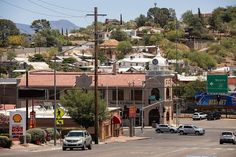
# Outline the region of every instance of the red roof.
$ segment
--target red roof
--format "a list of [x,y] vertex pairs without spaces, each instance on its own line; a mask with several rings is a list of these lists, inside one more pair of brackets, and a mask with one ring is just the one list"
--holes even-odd
[[[141,87],[142,85],[142,81],[146,80],[145,79],[145,74],[143,73],[124,73],[122,74],[98,74],[98,86],[119,87],[128,87],[130,82],[130,86],[133,86],[133,81],[135,87]],[[28,79],[28,83],[29,87],[53,87],[54,85],[54,73],[52,72],[29,72]],[[71,87],[75,86],[76,80],[76,76],[80,76],[84,73],[72,72],[57,72],[56,75],[56,86],[59,87]],[[25,74],[21,79],[20,84],[19,82],[19,87],[25,87],[26,82],[25,78],[26,78]],[[92,76],[94,80],[94,74],[95,73],[88,73],[87,72],[88,76]],[[93,82],[91,86],[93,86],[94,85],[94,81]]]

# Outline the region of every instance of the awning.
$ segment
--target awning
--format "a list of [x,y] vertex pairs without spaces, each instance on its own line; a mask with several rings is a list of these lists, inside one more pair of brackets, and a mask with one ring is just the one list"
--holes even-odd
[[113,124],[121,124],[121,120],[120,117],[116,116],[113,116],[112,120]]

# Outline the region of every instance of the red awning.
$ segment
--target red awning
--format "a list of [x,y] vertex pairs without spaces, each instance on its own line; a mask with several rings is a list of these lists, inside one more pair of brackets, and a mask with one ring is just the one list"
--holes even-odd
[[114,117],[112,118],[113,124],[121,124],[121,120],[120,117],[116,116],[112,116]]

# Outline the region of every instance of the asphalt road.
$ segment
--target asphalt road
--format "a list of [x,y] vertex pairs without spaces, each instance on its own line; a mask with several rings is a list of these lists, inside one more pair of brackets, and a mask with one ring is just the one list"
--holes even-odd
[[[80,150],[66,151],[62,151],[59,146],[53,150],[45,150],[41,151],[33,150],[30,151],[26,150],[0,150],[0,157],[11,157],[76,157],[80,156],[87,157],[204,157],[236,157],[236,145],[228,144],[220,145],[219,140],[220,132],[224,130],[231,130],[236,131],[236,120],[226,120],[208,121],[204,120],[200,121],[192,121],[188,119],[184,119],[181,123],[186,123],[188,124],[193,123],[202,127],[206,128],[206,134],[202,136],[188,135],[182,135],[166,133],[156,134],[153,128],[145,128],[143,134],[141,133],[141,129],[139,128],[136,129],[136,136],[141,136],[150,137],[149,139],[133,141],[122,143],[114,143],[95,145],[93,146],[92,150],[88,150],[84,151]],[[125,130],[125,134],[127,134],[129,130]]]

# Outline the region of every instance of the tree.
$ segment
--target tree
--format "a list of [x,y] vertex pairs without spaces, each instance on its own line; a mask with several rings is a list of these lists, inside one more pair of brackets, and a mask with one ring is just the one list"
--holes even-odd
[[12,21],[4,19],[0,19],[0,45],[1,47],[6,46],[7,46],[8,37],[12,35],[18,35],[19,33],[19,31],[16,26]]
[[[95,118],[95,116],[94,111],[95,113],[94,107],[95,109],[94,100],[94,93],[92,92],[82,92],[81,90],[75,89],[73,90],[67,90],[67,91],[60,99],[61,104],[63,104],[66,109],[67,110],[70,117],[76,122],[82,126],[87,129],[88,128],[94,126]],[[98,119],[101,121],[106,120],[108,117],[108,113],[107,106],[104,100],[101,100],[99,96],[98,98]]]
[[8,39],[8,44],[14,46],[19,46],[17,45],[26,46],[27,45],[27,41],[25,36],[21,35],[11,35],[13,36],[9,36]]
[[116,31],[112,31],[110,38],[112,39],[116,39],[118,41],[124,41],[128,39],[128,37],[126,33],[120,30],[114,30]]
[[11,61],[15,59],[16,55],[15,51],[11,49],[7,51],[7,59]]
[[61,63],[65,63],[72,64],[76,62],[77,62],[76,58],[72,57],[67,58],[63,59],[63,62]]
[[184,23],[188,25],[189,31],[189,36],[200,38],[205,38],[207,33],[208,33],[207,30],[204,25],[203,19],[202,19],[198,16],[194,16],[192,12],[192,11],[189,10],[187,11],[182,15],[182,19]]
[[140,16],[135,19],[135,21],[137,25],[137,27],[145,26],[146,22],[148,22],[148,19],[145,15],[141,14]]
[[32,57],[29,57],[29,61],[32,62],[45,62],[45,60],[42,54],[36,54]]
[[205,92],[206,90],[206,82],[197,80],[196,81],[190,82],[186,84],[187,83],[181,83],[177,86],[173,88],[173,94],[178,97],[183,98],[185,98],[187,100],[194,100],[194,97],[196,93],[201,92]]
[[48,21],[45,19],[40,19],[38,20],[34,20],[31,25],[31,28],[34,29],[35,33],[37,33],[43,30],[47,29],[51,29],[49,21]]
[[166,8],[162,8],[154,7],[155,8],[150,8],[147,13],[147,16],[149,20],[153,20],[156,24],[158,24],[163,28],[169,21],[173,21],[175,18],[176,20],[175,13],[174,9],[170,9],[170,10]]
[[121,52],[117,55],[117,59],[121,59],[124,58],[124,54],[125,55],[130,52],[131,52],[132,48],[132,44],[128,41],[121,41],[117,46],[117,50]]

